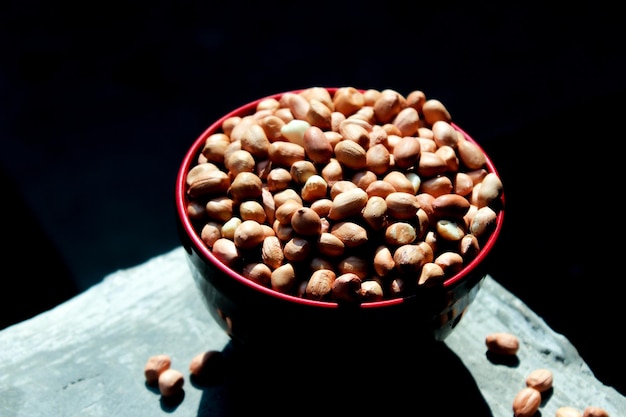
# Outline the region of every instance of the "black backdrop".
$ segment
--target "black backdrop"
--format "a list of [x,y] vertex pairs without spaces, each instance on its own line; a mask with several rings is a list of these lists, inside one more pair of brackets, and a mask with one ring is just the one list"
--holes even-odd
[[310,86],[353,86],[361,88],[392,88],[404,94],[417,88],[446,104],[456,122],[472,135],[493,158],[505,185],[507,208],[504,231],[491,274],[573,342],[600,380],[626,393],[623,379],[624,361],[619,340],[624,329],[622,303],[624,222],[621,208],[624,74],[624,14],[596,2],[571,5],[566,9],[510,5],[483,8],[470,4],[406,4],[390,1],[372,5],[359,2],[236,2],[150,1],[86,3],[36,0],[3,2],[0,8],[1,51],[0,72],[0,123],[4,234],[2,327],[28,318],[90,287],[115,270],[130,267],[177,246],[172,197],[177,167],[188,146],[212,120],[252,99],[282,91]]

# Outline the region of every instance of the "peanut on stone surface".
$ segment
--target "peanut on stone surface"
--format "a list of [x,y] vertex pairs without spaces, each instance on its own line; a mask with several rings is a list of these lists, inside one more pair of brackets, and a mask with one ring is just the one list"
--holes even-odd
[[489,352],[501,355],[515,355],[519,349],[519,339],[514,335],[510,333],[504,332],[497,332],[486,335],[485,342]]
[[[186,176],[188,214],[205,243],[221,262],[238,272],[277,291],[304,297],[306,285],[313,275],[313,264],[327,265],[337,277],[345,273],[339,267],[353,255],[370,262],[359,273],[360,285],[370,282],[356,297],[340,292],[324,291],[323,301],[358,302],[394,298],[442,284],[477,256],[493,230],[502,205],[503,185],[495,172],[489,172],[485,154],[456,127],[444,104],[416,89],[405,96],[391,89],[362,91],[352,87],[340,87],[332,95],[329,89],[314,87],[259,101],[252,114],[229,117],[222,124],[220,129],[207,137],[194,165]],[[271,272],[269,282],[266,269],[258,265],[265,264]]]
[[162,396],[166,397],[170,397],[179,394],[182,390],[184,383],[184,375],[179,371],[175,369],[170,368],[160,373],[158,380],[158,384],[159,390]]
[[514,417],[532,417],[538,410],[541,403],[541,393],[533,388],[526,387],[520,390],[516,395],[513,401],[512,406]]
[[148,358],[144,368],[144,373],[147,384],[152,385],[156,385],[158,381],[159,376],[166,370],[170,368],[171,364],[171,359],[169,355],[163,354],[157,354],[159,355],[154,355]]

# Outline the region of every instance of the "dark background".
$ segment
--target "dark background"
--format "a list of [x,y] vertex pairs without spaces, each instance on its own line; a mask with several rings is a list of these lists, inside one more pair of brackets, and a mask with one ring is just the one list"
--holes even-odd
[[382,2],[378,4],[326,2],[267,2],[263,3],[168,1],[103,2],[10,1],[0,4],[0,120],[2,199],[2,327],[27,319],[97,284],[109,273],[136,265],[178,246],[173,201],[176,170],[188,146],[214,119],[251,100],[286,90],[315,86],[350,86],[381,89],[391,88],[405,94],[417,88],[445,103],[455,122],[472,135],[491,156],[504,183],[507,208],[503,235],[496,249],[491,275],[539,314],[556,331],[565,335],[576,347],[599,379],[624,393],[623,318],[624,249],[623,166],[625,69],[623,40],[626,20],[622,11],[594,2],[571,4],[564,9],[513,5],[481,7],[471,4]]

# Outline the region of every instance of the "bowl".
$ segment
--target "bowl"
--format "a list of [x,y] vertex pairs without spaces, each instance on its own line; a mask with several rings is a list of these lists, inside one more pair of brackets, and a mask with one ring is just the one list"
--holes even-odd
[[[417,91],[405,96],[393,90],[367,90],[350,87],[313,87],[284,92],[257,99],[227,113],[214,122],[192,142],[180,165],[175,186],[176,219],[181,243],[185,250],[191,274],[203,301],[212,316],[235,344],[253,346],[316,346],[320,348],[347,342],[356,346],[397,343],[405,339],[442,342],[455,328],[474,299],[487,273],[491,254],[501,232],[504,214],[504,195],[496,168],[489,157],[472,137],[453,122],[444,104]],[[309,125],[327,126],[319,115],[329,113],[318,105],[329,97],[337,102],[325,106],[345,113],[337,119],[363,119],[354,123],[358,126],[369,126],[362,120],[368,117],[371,124],[388,129],[390,139],[398,140],[393,124],[401,127],[404,135],[412,117],[403,116],[407,121],[400,121],[400,110],[409,107],[419,109],[419,130],[407,136],[429,136],[435,122],[441,120],[453,128],[459,142],[466,141],[470,148],[480,152],[478,166],[469,157],[459,158],[460,144],[456,152],[461,168],[441,170],[420,167],[417,171],[418,161],[401,163],[409,167],[400,169],[401,156],[394,158],[390,170],[403,171],[414,183],[413,195],[427,194],[418,206],[429,213],[428,232],[416,232],[421,236],[411,241],[411,245],[423,244],[437,248],[426,261],[433,263],[440,252],[456,251],[463,254],[463,263],[440,267],[446,274],[435,273],[431,282],[417,284],[424,265],[406,267],[403,260],[397,261],[395,270],[402,270],[399,279],[383,278],[371,267],[369,273],[384,291],[371,297],[359,285],[369,278],[360,275],[344,281],[343,288],[351,288],[346,297],[329,295],[322,290],[306,295],[305,286],[311,275],[302,266],[312,264],[311,255],[292,255],[281,262],[297,264],[294,275],[298,283],[289,291],[273,288],[271,284],[243,274],[241,265],[258,255],[263,239],[240,248],[233,258],[225,259],[223,254],[216,255],[202,237],[202,227],[210,222],[218,225],[235,241],[228,217],[241,219],[237,208],[229,215],[206,214],[208,200],[228,200],[236,207],[245,199],[262,202],[262,196],[241,197],[246,193],[233,190],[234,175],[219,176],[220,180],[212,180],[208,196],[198,196],[199,192],[191,192],[188,178],[192,169],[201,163],[212,163],[223,172],[229,171],[219,162],[224,148],[202,153],[208,139],[216,134],[232,134],[232,122],[254,115],[278,114],[273,106],[287,107],[296,120],[308,118]],[[364,246],[351,245],[344,254],[324,257],[336,267],[348,254],[374,260],[374,247],[387,246],[392,254],[406,241],[393,239],[388,245],[384,232],[366,228],[367,236]],[[487,199],[475,197],[476,193],[447,188],[426,188],[429,178],[454,178],[454,188],[462,180],[456,181],[458,171],[473,177],[472,190],[477,191],[488,173],[492,179]],[[440,210],[435,216],[431,203],[438,194],[463,194],[470,208]],[[279,163],[267,164],[268,154],[255,148],[249,152],[258,152],[254,170],[267,192],[266,172]],[[465,235],[481,235],[461,252],[459,238],[446,235],[445,226],[458,225]],[[489,208],[493,214],[482,228],[469,226],[479,206]],[[384,94],[390,102],[399,101],[399,107],[379,105],[380,121],[372,119],[375,100]],[[364,169],[356,164],[343,170],[344,178],[356,184],[355,174]],[[327,232],[334,225],[347,219],[337,214],[332,221],[320,216]],[[307,99],[309,113],[315,107],[317,117],[301,112],[303,96]],[[301,139],[287,139],[289,130],[281,127],[280,142],[297,142]],[[419,157],[425,161],[433,153],[422,144]],[[302,237],[309,243],[318,239],[320,230]],[[275,221],[268,221],[264,233],[276,232]],[[321,131],[338,130],[339,122],[333,122]],[[302,183],[291,182],[290,188],[301,192]],[[446,134],[437,130],[441,148]],[[335,274],[333,278],[353,269],[349,266]],[[377,167],[377,179],[384,178],[383,170]],[[342,164],[350,164],[354,155],[346,159],[342,156]],[[321,172],[322,162],[315,162],[317,173]],[[345,133],[340,139],[357,141]],[[397,222],[388,215],[386,225]],[[309,199],[302,204],[309,207],[313,204]],[[283,248],[288,239],[280,237]],[[269,214],[275,218],[278,213],[273,211]],[[362,141],[364,149],[371,146]],[[228,184],[217,186],[221,180]],[[414,222],[412,218],[401,223]],[[440,202],[436,207],[447,206]]]

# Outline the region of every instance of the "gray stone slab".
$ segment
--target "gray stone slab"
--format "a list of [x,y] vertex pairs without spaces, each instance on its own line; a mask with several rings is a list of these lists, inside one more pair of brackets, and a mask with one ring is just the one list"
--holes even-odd
[[[213,320],[202,303],[189,272],[183,249],[177,248],[138,266],[112,273],[101,282],[65,303],[24,322],[8,327],[0,332],[0,416],[14,417],[61,416],[156,416],[160,415],[213,416],[239,415],[245,409],[260,413],[301,415],[309,411],[355,411],[361,414],[382,410],[388,415],[431,413],[454,416],[466,410],[469,415],[512,416],[511,403],[518,390],[523,388],[526,375],[534,368],[548,368],[554,372],[554,389],[545,396],[540,411],[542,416],[553,416],[559,406],[573,406],[582,411],[588,405],[603,407],[614,417],[621,415],[626,408],[626,398],[614,389],[599,382],[568,340],[551,330],[542,319],[489,276],[485,279],[475,301],[452,334],[434,349],[413,347],[397,350],[399,356],[373,354],[371,362],[352,364],[350,352],[337,352],[338,362],[317,364],[313,357],[289,364],[267,364],[256,368],[243,360],[221,382],[211,385],[199,385],[189,377],[188,364],[196,354],[209,350],[233,351],[229,339]],[[172,366],[185,374],[184,396],[175,402],[164,401],[155,389],[144,384],[143,368],[148,357],[158,353],[168,353],[172,359]],[[494,331],[508,331],[519,336],[521,344],[517,357],[511,362],[492,361],[486,353],[484,337]],[[344,378],[354,371],[359,380]],[[230,353],[231,363],[239,357]]]

